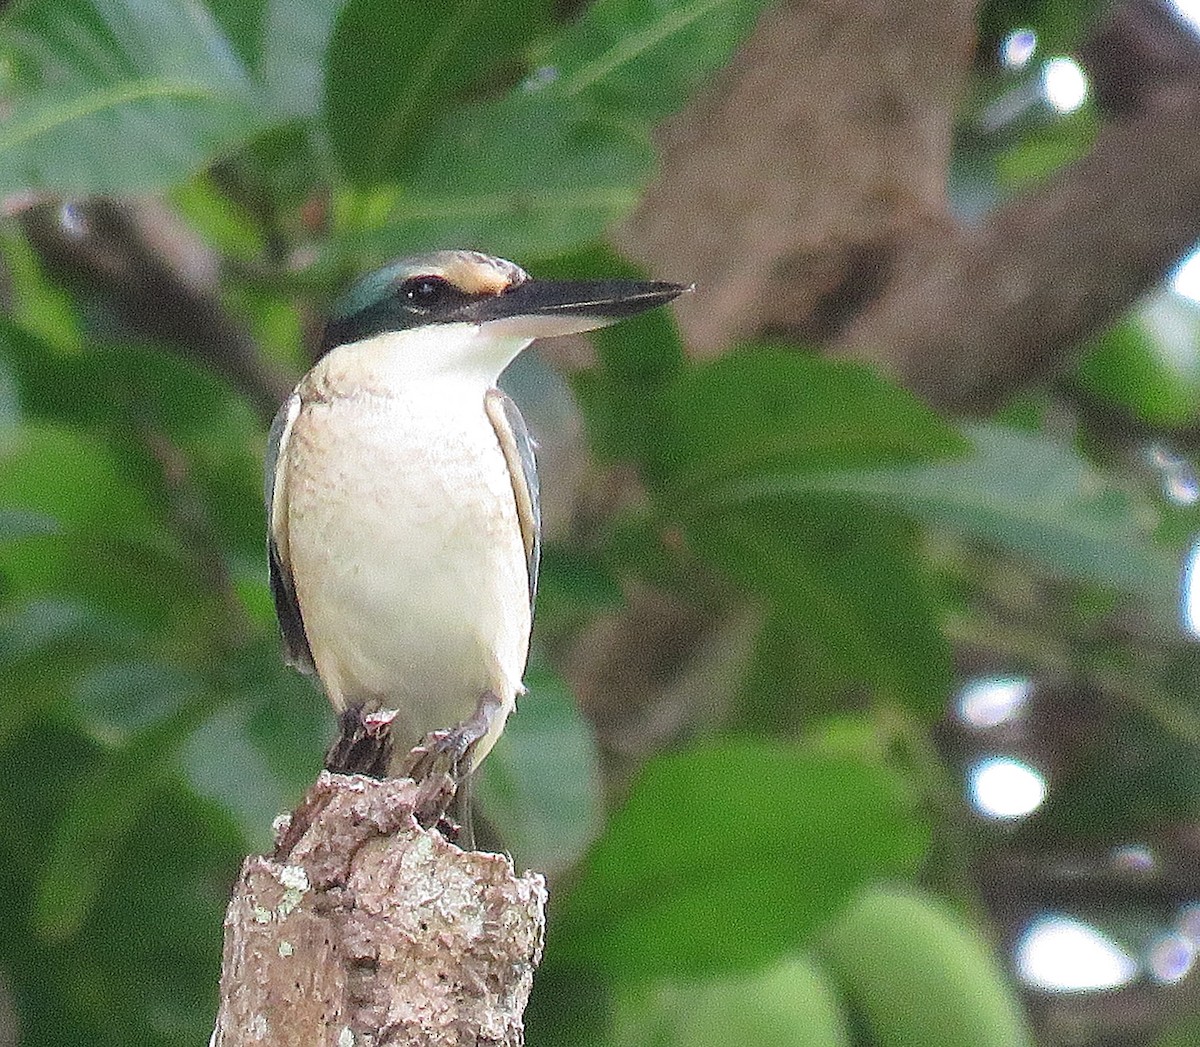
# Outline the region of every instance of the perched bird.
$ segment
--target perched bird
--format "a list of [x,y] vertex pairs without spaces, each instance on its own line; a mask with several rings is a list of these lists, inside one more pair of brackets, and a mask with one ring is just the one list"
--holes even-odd
[[335,307],[325,333],[322,356],[280,410],[271,428],[266,468],[270,579],[288,663],[318,676],[336,712],[389,727],[396,754],[390,772],[427,773],[442,755],[455,776],[466,776],[492,749],[523,687],[540,550],[539,498],[532,441],[516,405],[495,386],[501,372],[534,338],[587,331],[670,301],[687,288],[672,283],[627,281],[555,282],[534,280],[512,262],[469,251],[443,251],[397,261],[361,279]]

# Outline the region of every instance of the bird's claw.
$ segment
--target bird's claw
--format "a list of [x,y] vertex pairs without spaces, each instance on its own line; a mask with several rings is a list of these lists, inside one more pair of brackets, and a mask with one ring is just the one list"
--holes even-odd
[[[473,848],[473,832],[471,822],[471,790],[472,754],[476,745],[488,732],[495,716],[502,707],[499,698],[490,691],[481,696],[474,715],[452,729],[431,732],[410,751],[400,772],[424,787],[435,782],[449,781],[452,787],[447,795],[444,791],[437,794],[447,797],[440,807],[430,805],[420,823],[435,826],[467,849]],[[452,803],[458,820],[446,816]]]
[[432,731],[410,751],[402,767],[402,775],[418,782],[425,780],[440,769],[445,771],[458,785],[471,771],[470,757],[477,743],[488,733],[495,715],[500,709],[500,700],[490,690],[481,697],[474,714],[451,730]]

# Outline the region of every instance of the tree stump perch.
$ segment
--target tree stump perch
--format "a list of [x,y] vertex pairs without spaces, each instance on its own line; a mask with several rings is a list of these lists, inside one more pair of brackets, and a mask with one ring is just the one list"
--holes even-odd
[[544,943],[545,879],[534,872],[518,877],[508,856],[462,851],[435,830],[421,829],[414,815],[428,800],[427,790],[406,779],[381,780],[323,772],[298,809],[281,823],[275,855],[247,857],[227,911],[219,1012],[210,1047],[447,1047],[485,1045],[516,1047],[524,1041],[522,1017]]

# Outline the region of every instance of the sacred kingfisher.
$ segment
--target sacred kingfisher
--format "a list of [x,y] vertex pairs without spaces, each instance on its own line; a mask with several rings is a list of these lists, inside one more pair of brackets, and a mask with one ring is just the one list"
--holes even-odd
[[265,479],[270,579],[287,662],[319,678],[336,712],[386,721],[394,751],[388,773],[428,773],[432,766],[408,754],[446,755],[456,777],[468,776],[494,745],[523,687],[540,553],[539,501],[533,442],[517,407],[495,384],[504,368],[536,338],[588,331],[668,302],[688,288],[672,283],[619,280],[560,282],[535,280],[510,261],[458,249],[402,259],[362,278],[335,306],[323,338],[322,355],[281,408],[270,430]]

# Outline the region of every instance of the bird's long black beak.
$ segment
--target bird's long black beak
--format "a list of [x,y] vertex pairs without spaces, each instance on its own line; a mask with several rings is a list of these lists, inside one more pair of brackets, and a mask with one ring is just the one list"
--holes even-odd
[[501,294],[473,303],[470,308],[475,322],[488,323],[490,329],[534,337],[580,332],[604,326],[669,302],[693,287],[660,281],[602,280],[598,281],[542,281],[531,278],[509,288]]

